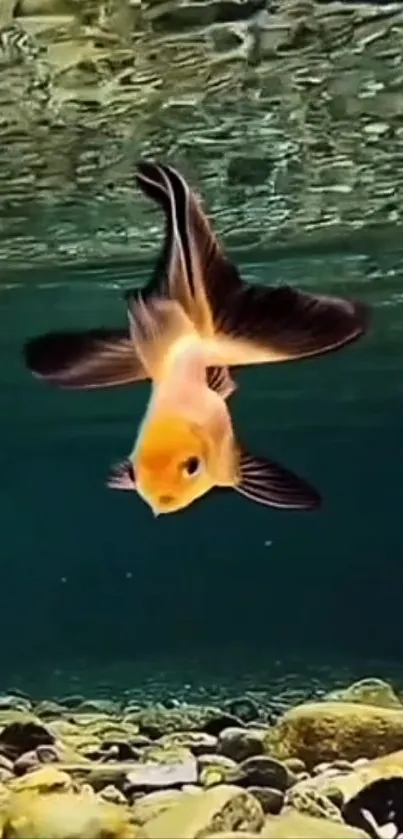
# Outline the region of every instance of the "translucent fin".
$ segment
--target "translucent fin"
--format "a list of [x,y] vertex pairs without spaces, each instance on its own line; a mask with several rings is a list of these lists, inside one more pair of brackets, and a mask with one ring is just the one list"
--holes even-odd
[[266,458],[253,456],[244,451],[240,457],[240,481],[234,488],[240,493],[254,501],[269,506],[285,509],[297,509],[308,510],[318,508],[322,502],[319,493],[304,480],[298,477],[282,466]]
[[173,300],[151,297],[145,303],[142,299],[132,300],[129,304],[130,334],[135,351],[149,377],[158,381],[166,368],[172,353],[179,347],[179,342],[197,340],[197,333],[191,321],[179,303]]
[[144,368],[137,355],[129,334],[125,330],[100,328],[81,332],[77,331],[52,332],[30,340],[25,344],[23,351],[26,366],[35,376],[60,387],[81,389],[105,387],[127,384],[147,378]]
[[129,459],[126,459],[115,466],[112,470],[107,481],[107,486],[110,488],[120,490],[128,490],[135,491],[136,487],[134,469]]

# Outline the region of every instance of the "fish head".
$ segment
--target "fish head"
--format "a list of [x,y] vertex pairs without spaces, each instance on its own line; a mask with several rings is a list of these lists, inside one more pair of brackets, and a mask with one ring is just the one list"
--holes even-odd
[[178,416],[165,416],[150,422],[135,456],[136,490],[151,508],[155,515],[174,512],[187,507],[194,501],[212,489],[215,484],[212,478],[209,466],[211,447],[207,431],[200,426]]

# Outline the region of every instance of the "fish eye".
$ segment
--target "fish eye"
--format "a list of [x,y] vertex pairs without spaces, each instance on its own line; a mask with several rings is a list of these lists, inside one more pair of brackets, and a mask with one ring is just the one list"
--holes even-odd
[[200,459],[195,456],[190,456],[183,464],[183,469],[186,474],[190,477],[197,475],[201,469],[202,464]]

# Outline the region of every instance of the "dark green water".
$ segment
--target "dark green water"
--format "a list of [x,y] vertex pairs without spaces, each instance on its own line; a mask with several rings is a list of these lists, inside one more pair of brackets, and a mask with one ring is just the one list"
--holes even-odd
[[0,662],[10,673],[81,660],[106,665],[158,656],[170,661],[199,657],[210,664],[231,658],[233,648],[242,647],[238,668],[281,656],[328,662],[354,660],[362,671],[368,658],[401,659],[402,649],[403,544],[402,540],[403,386],[402,317],[403,307],[401,253],[369,244],[358,253],[306,254],[287,259],[243,264],[241,273],[250,280],[288,282],[317,290],[360,296],[374,305],[372,333],[359,344],[319,360],[269,366],[243,373],[233,403],[234,418],[250,449],[273,456],[317,485],[326,499],[322,510],[314,513],[277,512],[257,506],[235,494],[203,500],[184,512],[154,520],[147,506],[133,494],[108,491],[104,484],[110,465],[129,452],[149,394],[145,385],[100,392],[67,393],[53,390],[32,380],[22,365],[19,348],[27,337],[51,328],[124,323],[121,288],[146,281],[147,268],[29,272],[2,277],[0,304],[1,473]]

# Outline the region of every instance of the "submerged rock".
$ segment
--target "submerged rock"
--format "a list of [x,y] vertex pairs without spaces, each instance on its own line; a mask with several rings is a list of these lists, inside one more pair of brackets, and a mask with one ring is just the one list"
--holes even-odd
[[72,780],[69,774],[51,765],[46,765],[29,772],[12,782],[12,789],[19,791],[28,790],[40,792],[53,792],[72,789]]
[[260,836],[264,839],[368,839],[367,834],[357,829],[344,824],[337,824],[324,818],[317,818],[291,810],[283,813],[279,816],[268,817]]
[[290,772],[282,762],[267,756],[263,755],[261,756],[248,758],[241,763],[236,774],[236,782],[245,786],[265,786],[274,788],[283,792],[291,783],[293,779]]
[[266,743],[266,750],[271,749],[281,758],[296,756],[303,760],[309,769],[322,761],[330,761],[337,758],[352,760],[365,756],[374,757],[403,748],[403,711],[375,706],[343,702],[306,703],[287,712],[267,736]]
[[142,839],[141,828],[131,824],[129,814],[117,805],[106,803],[82,794],[66,793],[57,793],[49,795],[37,795],[30,792],[17,793],[10,802],[4,815],[3,839],[107,839]]
[[175,732],[165,735],[156,742],[163,747],[176,746],[182,746],[188,748],[194,755],[205,754],[216,750],[218,741],[217,737],[202,731],[184,731],[180,732]]
[[126,788],[128,792],[134,789],[147,789],[152,788],[162,789],[168,787],[178,787],[185,784],[192,784],[196,783],[198,778],[197,763],[195,757],[191,755],[185,760],[177,763],[171,762],[163,764],[153,763],[141,763],[127,774]]
[[263,754],[265,737],[267,732],[257,729],[250,729],[233,727],[223,729],[220,734],[218,739],[217,752],[231,758],[237,762],[241,762],[247,758]]
[[10,758],[14,759],[23,754],[35,750],[38,745],[52,745],[56,739],[52,733],[46,726],[39,722],[29,719],[30,720],[12,722],[4,727],[0,734],[0,750]]
[[403,710],[403,706],[391,686],[386,682],[377,678],[367,678],[352,684],[347,688],[331,691],[325,697],[325,701],[334,701],[353,702],[387,708],[394,708]]
[[230,831],[242,827],[243,831],[258,832],[264,824],[264,814],[261,806],[255,797],[246,791],[230,785],[223,785],[202,792],[198,795],[189,795],[170,807],[162,813],[146,823],[144,829],[148,839],[191,839],[208,835],[209,833]]
[[174,805],[184,800],[184,796],[191,794],[180,790],[159,790],[147,794],[134,801],[131,812],[133,821],[138,824],[142,825],[154,819]]

